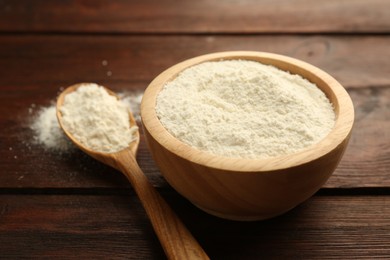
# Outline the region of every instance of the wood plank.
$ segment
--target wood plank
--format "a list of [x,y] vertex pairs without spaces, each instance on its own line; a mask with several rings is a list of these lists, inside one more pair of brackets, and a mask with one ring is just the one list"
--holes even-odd
[[[349,89],[349,93],[354,104],[355,110],[355,122],[353,131],[348,148],[339,166],[332,177],[329,180],[325,187],[342,187],[346,188],[359,187],[389,187],[390,181],[390,137],[389,133],[390,129],[390,86],[385,88],[380,88],[370,87],[362,89]],[[373,185],[374,181],[377,184]]]
[[[386,36],[295,36],[291,35],[277,36],[257,36],[253,35],[243,36],[122,36],[115,37],[107,36],[76,36],[54,35],[55,36],[0,36],[0,70],[1,83],[6,89],[18,91],[17,87],[21,85],[26,86],[30,90],[38,85],[43,89],[49,86],[62,86],[81,81],[96,81],[100,83],[108,83],[113,86],[144,88],[151,80],[165,69],[179,62],[192,57],[212,52],[241,50],[262,51],[277,53],[304,60],[328,72],[347,87],[374,86],[390,86],[390,61],[390,37]],[[37,95],[42,94],[34,90],[33,94]],[[107,62],[106,66],[101,65],[103,61]]]
[[[390,253],[390,197],[384,196],[341,197],[337,196],[317,196],[284,215],[270,220],[255,222],[236,222],[219,219],[202,212],[174,193],[165,193],[164,196],[174,208],[212,259],[281,259],[321,259],[338,258],[336,259],[387,257]],[[0,206],[1,211],[0,240],[0,249],[3,258],[32,258],[55,257],[84,259],[98,256],[104,259],[164,259],[163,252],[139,203],[132,193],[125,196],[106,196],[102,195],[92,196],[64,195],[43,196],[39,195],[1,195]]]
[[170,0],[157,1],[153,0],[135,1],[129,1],[117,0],[108,2],[103,0],[93,1],[84,0],[80,1],[73,0],[64,2],[60,0],[51,1],[3,0],[0,7],[0,32],[57,32],[78,33],[82,32],[105,33],[287,33],[299,32],[310,33],[343,33],[347,32],[372,33],[388,33],[390,29],[390,20],[388,14],[390,7],[389,1],[383,0],[373,0],[369,1],[359,0],[323,0],[319,1],[301,0],[290,1],[282,0],[276,3],[268,0],[212,1],[204,0],[196,1],[187,0],[178,2]]
[[[386,51],[390,45],[390,38],[383,36],[353,37],[339,37],[317,36],[310,37],[292,36],[218,36],[214,37],[174,36],[165,37],[147,36],[143,37],[135,36],[114,37],[78,36],[0,36],[0,89],[3,90],[0,96],[0,164],[5,174],[0,174],[0,187],[13,188],[23,187],[40,188],[54,188],[58,187],[77,188],[129,187],[128,182],[118,173],[77,151],[67,154],[59,154],[46,151],[39,146],[30,144],[33,137],[27,123],[33,117],[27,112],[32,103],[40,107],[49,105],[55,98],[60,87],[83,81],[94,81],[108,86],[119,92],[143,90],[155,75],[175,63],[190,57],[209,52],[236,49],[261,50],[282,53],[305,60],[324,69],[333,75],[347,87],[355,105],[356,115],[356,122],[350,145],[338,169],[325,186],[330,188],[349,187],[390,187],[390,137],[386,131],[389,127],[390,117],[389,105],[390,97],[390,53]],[[154,184],[159,187],[168,187],[151,159],[143,139],[138,157],[141,166]],[[112,75],[107,77],[107,71],[112,71]],[[107,66],[102,65],[103,60],[108,62]]]
[[116,259],[120,258],[137,259],[141,256],[147,259],[158,259],[165,255],[141,206],[134,194],[128,196],[80,196],[11,196],[1,195],[0,250],[3,258],[54,258],[52,257],[87,259],[99,257],[104,258]]

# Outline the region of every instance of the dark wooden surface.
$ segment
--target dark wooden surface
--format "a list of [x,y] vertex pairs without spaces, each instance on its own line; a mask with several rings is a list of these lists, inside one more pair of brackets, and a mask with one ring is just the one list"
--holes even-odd
[[173,0],[136,0],[132,1],[120,0],[111,1],[97,0],[70,0],[66,1],[54,0],[49,3],[44,0],[1,0],[0,29],[9,32],[58,32],[81,33],[179,33],[272,33],[276,32],[309,33],[327,32],[336,33],[389,33],[390,23],[388,16],[388,12],[390,5],[387,0],[334,0],[322,1],[296,0],[279,0],[274,2],[267,0],[239,0],[217,1],[200,0],[196,1],[188,0],[177,1]]
[[60,154],[30,143],[34,135],[28,125],[32,116],[28,111],[33,103],[38,107],[47,106],[54,100],[60,88],[79,82],[91,81],[106,85],[116,91],[143,91],[151,80],[166,68],[187,58],[215,51],[240,50],[268,51],[287,55],[307,61],[327,71],[343,84],[353,99],[356,115],[355,126],[347,152],[335,173],[315,196],[295,209],[282,216],[266,221],[245,223],[222,220],[203,213],[175,192],[163,179],[153,162],[142,137],[138,160],[146,174],[187,225],[212,259],[303,259],[390,258],[390,2],[385,0],[365,1],[352,0],[336,1],[253,1],[167,1],[58,1],[0,0],[0,258],[11,259],[23,258],[130,259],[164,259],[164,254],[143,210],[132,189],[121,174],[91,159],[77,150]]

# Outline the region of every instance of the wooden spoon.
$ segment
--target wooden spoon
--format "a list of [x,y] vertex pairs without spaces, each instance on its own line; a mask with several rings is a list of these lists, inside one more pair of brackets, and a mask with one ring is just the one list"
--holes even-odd
[[[139,134],[138,130],[136,134],[137,140],[130,143],[128,147],[120,151],[113,153],[103,153],[92,150],[85,146],[72,136],[64,127],[62,121],[62,116],[60,109],[63,104],[65,95],[74,91],[83,84],[77,84],[69,87],[60,94],[57,101],[57,116],[60,126],[73,143],[83,151],[99,161],[112,167],[120,171],[128,178],[139,198],[149,218],[166,254],[169,259],[210,259],[185,226],[165,201],[151,184],[140,168],[135,158],[139,143]],[[133,115],[129,112],[130,125],[136,125]],[[110,90],[106,89],[109,94],[118,97]]]

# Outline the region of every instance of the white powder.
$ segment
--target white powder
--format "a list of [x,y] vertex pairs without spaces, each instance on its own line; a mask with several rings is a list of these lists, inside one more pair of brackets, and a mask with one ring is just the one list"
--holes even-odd
[[[56,115],[56,110],[55,103],[47,107],[43,107],[39,110],[37,115],[32,122],[30,127],[34,132],[34,138],[33,142],[42,145],[45,149],[54,151],[62,153],[63,152],[69,151],[74,148],[70,141],[64,134],[58,123]],[[29,108],[29,112],[32,111],[33,108]]]
[[[53,152],[62,154],[71,152],[76,149],[69,139],[65,135],[59,125],[56,115],[56,107],[54,99],[49,106],[38,106],[32,103],[27,112],[31,115],[29,126],[33,131],[33,141],[25,144],[30,148],[30,143],[37,144],[46,150]],[[118,94],[121,98],[121,102],[132,112],[136,120],[140,122],[140,111],[139,107],[143,94],[141,91],[126,91]]]
[[315,85],[298,75],[294,75],[271,66],[252,61],[238,60],[226,60],[228,61],[207,62],[190,67],[181,73],[173,80],[165,85],[157,98],[156,110],[158,117],[165,128],[175,137],[193,147],[219,155],[231,157],[252,158],[265,158],[294,153],[323,139],[330,131],[334,125],[335,115],[331,104],[322,91]]
[[119,93],[118,95],[120,98],[122,103],[128,107],[128,108],[132,113],[134,117],[138,124],[142,123],[141,122],[140,111],[140,104],[142,100],[143,94],[143,92],[139,91],[135,91],[133,92],[127,92]]
[[135,133],[139,128],[136,126],[130,126],[128,108],[115,97],[111,95],[101,86],[90,83],[81,86],[75,91],[65,96],[63,104],[60,110],[62,117],[63,126],[79,141],[84,145],[92,150],[107,153],[117,152],[129,146],[130,143],[135,140]]

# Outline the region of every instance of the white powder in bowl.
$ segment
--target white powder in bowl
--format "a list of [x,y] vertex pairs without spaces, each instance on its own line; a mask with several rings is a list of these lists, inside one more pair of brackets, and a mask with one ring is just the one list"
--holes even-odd
[[111,95],[101,86],[92,83],[88,83],[78,87],[76,91],[68,94],[64,97],[64,101],[60,111],[62,115],[62,121],[64,128],[68,131],[81,143],[92,150],[107,153],[111,153],[119,151],[129,146],[130,143],[135,140],[135,133],[138,129],[137,126],[130,126],[129,117],[129,111],[127,107],[115,97]]
[[163,126],[175,137],[193,147],[222,156],[248,158],[267,158],[297,152],[323,139],[333,128],[335,120],[335,114],[331,104],[323,92],[315,85],[298,75],[293,75],[272,66],[262,64],[258,62],[245,60],[227,60],[225,61],[207,62],[196,65],[185,70],[173,80],[165,85],[157,97],[156,110],[157,115]]

